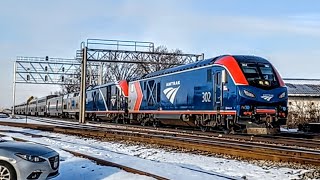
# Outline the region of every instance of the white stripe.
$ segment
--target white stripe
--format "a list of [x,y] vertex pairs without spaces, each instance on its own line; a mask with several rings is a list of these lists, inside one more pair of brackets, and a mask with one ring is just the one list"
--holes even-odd
[[170,99],[176,88],[172,88],[166,95],[167,98]]
[[170,98],[170,102],[173,104],[176,94],[180,87],[179,85],[179,87],[175,89],[171,97]]
[[170,87],[168,88],[167,88],[163,91],[165,95],[166,94],[169,93],[167,92],[173,89],[174,88]]

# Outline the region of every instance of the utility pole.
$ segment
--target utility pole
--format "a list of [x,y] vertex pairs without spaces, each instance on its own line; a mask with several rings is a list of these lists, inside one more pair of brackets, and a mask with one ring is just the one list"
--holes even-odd
[[16,90],[16,62],[14,62],[14,72],[13,87],[13,104],[12,113],[12,117],[14,117],[15,113],[15,104]]
[[87,62],[87,47],[84,47],[82,50],[83,54],[81,64],[81,76],[80,93],[80,106],[79,119],[79,123],[85,123],[85,113],[86,89],[86,80]]

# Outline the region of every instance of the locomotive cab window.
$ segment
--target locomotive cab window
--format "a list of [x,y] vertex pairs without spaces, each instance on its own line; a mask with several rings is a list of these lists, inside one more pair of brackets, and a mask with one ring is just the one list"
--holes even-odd
[[212,69],[208,69],[207,72],[207,82],[211,82],[212,80]]
[[279,83],[274,70],[272,66],[270,64],[264,63],[240,63],[240,66],[249,84],[253,86],[258,87],[265,89],[267,89],[279,87]]
[[215,81],[217,85],[221,84],[221,73],[219,72],[215,74]]

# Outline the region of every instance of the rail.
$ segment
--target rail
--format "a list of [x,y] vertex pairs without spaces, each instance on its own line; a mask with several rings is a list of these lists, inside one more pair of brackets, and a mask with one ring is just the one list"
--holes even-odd
[[239,141],[214,137],[208,137],[192,135],[155,131],[148,131],[118,128],[99,127],[86,125],[79,125],[74,123],[68,124],[63,124],[63,122],[59,125],[48,125],[30,124],[18,123],[0,122],[0,125],[15,126],[49,131],[84,136],[110,138],[120,140],[125,140],[156,144],[160,145],[186,149],[192,151],[200,151],[218,154],[226,154],[247,159],[258,159],[276,161],[293,162],[303,164],[311,164],[319,166],[320,164],[320,151],[293,147],[288,147],[270,144],[264,144],[253,142]]

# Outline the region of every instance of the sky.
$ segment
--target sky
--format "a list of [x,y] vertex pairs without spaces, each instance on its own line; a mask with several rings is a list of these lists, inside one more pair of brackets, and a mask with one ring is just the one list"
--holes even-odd
[[[171,49],[180,49],[186,53],[205,54],[205,59],[224,54],[241,54],[261,56],[269,60],[278,70],[283,77],[292,78],[320,78],[320,71],[318,71],[320,52],[320,1],[312,0],[284,0],[280,1],[274,0],[265,1],[239,0],[226,0],[222,1],[214,0],[112,0],[93,0],[89,1],[75,0],[57,0],[53,1],[33,0],[26,1],[10,0],[0,1],[0,16],[0,70],[1,74],[0,84],[0,107],[8,107],[12,106],[13,63],[17,56],[24,56],[74,58],[76,50],[80,48],[80,43],[90,38],[147,41],[154,42],[156,46],[164,45]],[[16,103],[20,103],[26,100],[30,95],[39,97],[44,96],[60,87],[45,85],[34,85],[18,84],[17,89]]]

